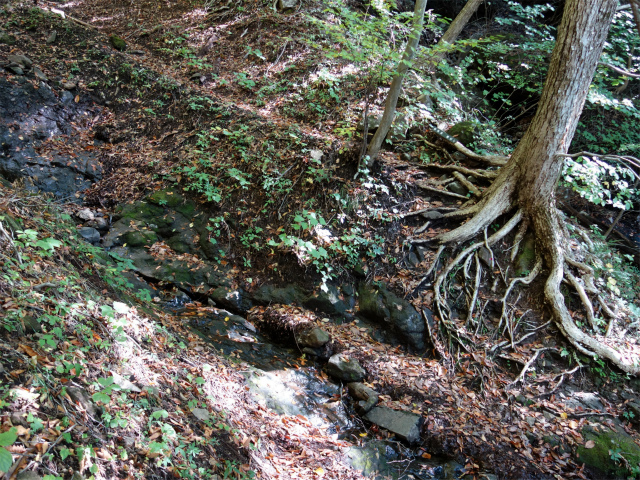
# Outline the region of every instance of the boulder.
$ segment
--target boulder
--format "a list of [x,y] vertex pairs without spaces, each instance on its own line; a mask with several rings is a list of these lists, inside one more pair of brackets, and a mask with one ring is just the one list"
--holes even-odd
[[88,242],[92,244],[97,244],[100,240],[100,233],[95,228],[89,227],[83,227],[78,229],[78,234],[82,237]]
[[115,35],[110,35],[109,40],[111,44],[115,49],[119,51],[125,51],[127,46],[125,41],[121,38]]
[[577,447],[575,460],[579,463],[585,464],[587,468],[593,472],[593,478],[627,478],[628,472],[623,462],[615,461],[613,454],[621,454],[629,465],[636,466],[640,464],[640,448],[628,434],[619,426],[609,428],[602,426],[597,429],[590,426],[584,426],[581,432],[583,439],[582,444]]
[[388,430],[396,435],[398,438],[411,444],[418,442],[420,438],[420,431],[423,421],[422,416],[409,412],[393,410],[387,407],[374,407],[364,418],[370,422]]
[[296,340],[299,346],[303,347],[318,348],[323,346],[330,341],[330,337],[328,333],[318,327],[311,328],[312,329],[298,333],[296,336]]
[[341,353],[332,356],[325,367],[327,374],[336,379],[346,382],[357,382],[364,379],[366,374],[365,370],[362,367],[357,360],[349,358],[346,354]]
[[398,333],[409,345],[417,350],[423,350],[425,346],[424,337],[425,325],[422,317],[409,302],[395,295],[384,287],[375,287],[371,285],[361,284],[358,290],[359,298],[359,313],[390,328]]
[[295,9],[296,9],[298,4],[298,0],[278,0],[278,10],[282,12],[287,13],[291,12]]
[[474,122],[468,121],[463,121],[456,124],[449,129],[447,133],[457,139],[461,143],[466,146],[474,142],[477,130],[477,126]]

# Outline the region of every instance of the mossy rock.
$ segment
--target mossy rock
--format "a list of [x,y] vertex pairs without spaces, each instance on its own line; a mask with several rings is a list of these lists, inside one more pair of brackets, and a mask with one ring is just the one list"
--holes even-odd
[[194,215],[196,208],[195,204],[187,200],[180,194],[170,189],[166,189],[157,191],[147,197],[148,202],[159,206],[168,208],[176,211],[188,218],[190,218]]
[[455,138],[464,145],[468,145],[472,143],[476,140],[477,126],[474,122],[468,121],[464,121],[456,124],[449,129],[447,133]]
[[125,41],[121,38],[115,35],[110,35],[109,40],[111,44],[115,49],[119,51],[123,51],[126,50],[127,46]]
[[526,275],[531,272],[531,271],[535,265],[536,258],[535,243],[535,237],[532,235],[526,235],[524,239],[520,242],[518,253],[515,260],[515,271],[517,276],[521,276]]
[[13,45],[14,45],[17,41],[15,37],[6,33],[0,33],[0,44]]
[[252,294],[253,300],[259,303],[268,304],[303,305],[302,304],[307,297],[307,294],[302,287],[295,285],[290,285],[283,287],[277,287],[270,285],[262,285]]
[[123,243],[131,247],[149,246],[153,244],[158,241],[158,237],[156,233],[150,230],[135,230],[126,232],[122,237]]
[[146,202],[137,202],[125,205],[115,209],[115,215],[117,220],[125,219],[145,221],[147,223],[156,223],[159,219],[163,218],[165,212],[163,208]]
[[[624,457],[631,467],[636,467],[640,465],[640,448],[629,435],[620,428],[611,429],[602,427],[597,431],[589,426],[582,428],[583,443],[576,448],[576,459],[579,463],[583,463],[600,478],[627,478],[629,473],[623,463],[612,460],[612,455],[618,454]],[[586,448],[591,442],[595,443],[592,448]]]

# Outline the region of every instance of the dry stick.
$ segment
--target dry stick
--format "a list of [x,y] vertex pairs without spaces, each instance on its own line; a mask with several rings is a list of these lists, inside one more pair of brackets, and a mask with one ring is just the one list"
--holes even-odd
[[554,350],[550,347],[544,347],[546,348],[535,349],[535,353],[525,364],[522,370],[516,379],[510,384],[506,387],[508,388],[514,385],[519,382],[524,382],[524,378],[528,370],[535,361],[539,355],[541,353],[548,350]]
[[439,169],[447,171],[454,171],[462,173],[468,175],[487,180],[491,180],[496,178],[498,174],[498,171],[490,171],[486,170],[482,172],[478,170],[470,169],[465,167],[453,165],[430,164],[421,168],[428,169],[433,169],[431,168]]
[[448,212],[457,210],[457,208],[455,207],[439,207],[435,208],[431,207],[427,207],[429,208],[426,208],[400,215],[398,218],[400,219],[405,218],[411,216],[419,215],[423,213],[430,212],[428,211]]
[[538,397],[551,395],[556,391],[557,391],[560,386],[564,380],[565,376],[566,375],[570,375],[574,373],[579,369],[583,367],[585,365],[578,365],[573,369],[569,371],[566,371],[562,373],[557,375],[551,380],[549,381],[555,381],[556,378],[560,377],[560,379],[556,385],[551,391],[537,395],[535,396]]
[[476,196],[481,196],[481,191],[476,187],[459,172],[454,170],[453,175],[462,185],[464,185],[469,191],[469,192]]
[[[512,344],[513,347],[523,342],[524,340],[533,335],[540,330],[545,328],[553,322],[552,319],[544,324],[536,328],[528,333]],[[493,353],[497,350],[505,346],[510,345],[510,342],[505,340],[493,346],[489,351]],[[529,311],[528,310],[525,314]]]
[[[446,317],[443,313],[444,302],[446,299],[442,297],[439,288],[453,268],[459,263],[466,258],[466,256],[483,246],[486,242],[478,242],[464,249],[437,277],[433,288],[436,302],[436,306],[441,319],[446,329]],[[489,238],[486,244],[491,245],[495,244],[503,238],[515,228],[522,219],[523,215],[522,210],[518,210],[510,220],[499,230]]]
[[425,190],[444,195],[463,200],[467,200],[469,199],[465,196],[444,190],[440,190],[436,188],[429,186],[424,182],[416,182],[415,185]]
[[519,277],[511,280],[504,295],[502,299],[502,312],[500,320],[497,329],[499,331],[506,313],[507,298],[513,287],[518,283],[522,283],[528,285],[534,280],[542,268],[542,260],[538,259],[534,267],[530,273],[525,277]]
[[566,267],[564,273],[577,292],[585,308],[586,312],[587,319],[590,325],[594,332],[598,332],[594,314],[593,306],[585,291],[583,287],[575,276]]
[[1,221],[0,222],[0,231],[10,244],[14,250],[17,256],[19,264],[22,265],[22,261],[20,253],[15,244],[12,238],[4,228]]
[[414,235],[418,235],[422,233],[427,229],[431,222],[429,221],[428,221],[425,223],[420,227],[414,230]]
[[[51,8],[50,11],[52,13],[54,13],[60,16],[64,19],[70,20],[80,25],[97,30],[98,28],[95,26],[80,20],[67,14],[63,11],[55,8]],[[41,11],[45,12],[49,12],[46,8],[38,7]]]
[[467,323],[471,322],[473,313],[475,308],[475,304],[477,300],[478,293],[482,270],[477,252],[474,255],[476,267],[476,274],[475,279],[474,290],[467,318]]

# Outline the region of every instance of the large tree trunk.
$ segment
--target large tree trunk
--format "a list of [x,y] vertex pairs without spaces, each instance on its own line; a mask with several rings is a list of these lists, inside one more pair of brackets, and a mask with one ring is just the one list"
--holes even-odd
[[563,163],[562,154],[566,153],[574,134],[617,4],[617,0],[567,0],[548,74],[536,114],[531,125],[518,145],[507,165],[502,168],[496,180],[476,205],[463,209],[450,217],[474,215],[467,223],[438,237],[441,243],[462,243],[480,233],[499,216],[515,208],[524,221],[531,225],[536,236],[538,253],[545,259],[549,274],[545,289],[545,296],[551,308],[555,322],[571,343],[582,353],[606,358],[628,373],[640,374],[640,364],[633,349],[614,346],[597,331],[592,335],[577,327],[567,308],[560,287],[566,268],[577,263],[571,256],[571,251],[567,247],[567,236],[555,206],[555,191]]
[[403,80],[408,70],[415,55],[422,32],[427,0],[417,0],[415,6],[412,30],[407,45],[392,82],[385,104],[385,109],[379,126],[375,134],[368,147],[366,166],[370,167],[378,154],[382,144],[387,134],[395,116],[397,103],[401,89]]

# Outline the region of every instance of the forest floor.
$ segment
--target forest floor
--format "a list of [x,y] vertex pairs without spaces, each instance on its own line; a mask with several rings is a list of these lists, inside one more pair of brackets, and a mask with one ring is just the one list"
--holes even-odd
[[[65,5],[39,2],[37,8],[4,7],[5,29],[18,41],[0,46],[0,61],[12,53],[28,56],[57,88],[67,83],[76,103],[98,105],[95,116],[75,129],[75,135],[43,141],[39,154],[70,148],[97,154],[105,174],[86,194],[87,205],[105,212],[166,186],[185,189],[193,181],[204,150],[214,151],[212,170],[227,186],[195,191],[201,203],[230,226],[228,261],[236,266],[239,279],[314,285],[320,276],[309,263],[289,251],[252,248],[254,244],[265,245],[288,227],[295,211],[312,211],[330,218],[332,198],[351,198],[342,214],[363,232],[356,237],[378,252],[341,270],[337,281],[352,282],[356,263],[369,281],[384,283],[419,309],[432,306],[433,292],[421,287],[435,253],[426,249],[420,258],[406,244],[424,224],[414,212],[458,207],[466,198],[437,192],[439,176],[402,150],[384,152],[374,173],[382,180],[373,186],[365,179],[354,180],[360,147],[355,128],[369,87],[355,78],[337,103],[318,66],[331,64],[306,40],[314,28],[304,14],[321,12],[320,3],[283,15],[264,2],[228,2],[208,12],[200,3],[187,1],[139,2],[88,0]],[[303,417],[278,415],[251,400],[245,385],[245,363],[221,355],[177,317],[153,307],[124,296],[117,284],[118,270],[100,263],[98,250],[73,239],[71,218],[81,207],[69,204],[58,207],[4,183],[0,195],[0,221],[17,220],[22,230],[45,233],[65,244],[63,248],[0,236],[3,276],[0,280],[0,315],[19,317],[22,329],[0,333],[0,372],[3,388],[0,400],[0,433],[16,428],[16,442],[0,436],[0,461],[4,446],[12,455],[8,480],[30,470],[56,478],[173,478],[361,478],[362,474],[345,463],[344,450],[355,443],[316,429]],[[638,383],[600,362],[579,358],[546,316],[541,285],[534,283],[509,304],[516,322],[510,342],[497,335],[502,293],[488,286],[477,294],[490,315],[486,329],[459,319],[458,326],[474,344],[449,363],[440,358],[435,348],[420,356],[404,347],[382,343],[355,321],[322,323],[337,343],[365,366],[368,384],[381,394],[379,404],[420,414],[424,419],[422,440],[412,454],[457,459],[471,478],[604,478],[582,466],[579,454],[600,448],[591,434],[610,427],[638,446],[640,437],[631,406],[638,402]],[[609,477],[620,477],[633,468],[623,451],[604,448]],[[508,243],[495,246],[494,284],[507,283]],[[288,194],[262,188],[257,179],[267,178],[264,172],[274,172],[272,179],[290,178]],[[443,144],[421,147],[437,162],[450,158]],[[421,229],[423,241],[452,226],[435,221]],[[206,316],[211,309],[194,301],[186,311],[193,316]],[[387,438],[391,435],[374,427],[363,431],[361,436]],[[128,44],[125,51],[115,50],[108,36],[119,36]],[[580,211],[591,208],[569,194],[566,200]],[[302,94],[313,82],[320,86],[312,98]],[[13,84],[19,77],[5,70],[0,77]],[[45,329],[30,323],[34,316],[46,318]],[[313,150],[323,151],[322,165],[313,162]],[[60,8],[71,18],[64,21],[54,12]],[[37,89],[41,79],[25,76]],[[462,295],[462,287],[454,286],[452,294]]]

